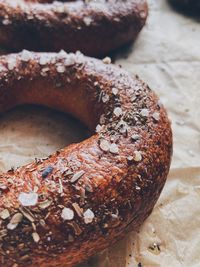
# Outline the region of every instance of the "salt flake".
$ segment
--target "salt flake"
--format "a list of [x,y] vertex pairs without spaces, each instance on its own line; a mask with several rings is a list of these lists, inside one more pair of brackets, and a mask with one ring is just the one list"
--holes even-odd
[[26,193],[22,192],[21,194],[20,192],[18,199],[22,206],[33,206],[37,204],[38,200],[38,194],[33,192]]
[[62,211],[61,217],[65,220],[72,220],[74,217],[74,211],[70,209],[65,207]]
[[84,213],[83,215],[84,217],[84,222],[87,224],[92,223],[93,220],[95,216],[92,210],[91,209],[87,209]]

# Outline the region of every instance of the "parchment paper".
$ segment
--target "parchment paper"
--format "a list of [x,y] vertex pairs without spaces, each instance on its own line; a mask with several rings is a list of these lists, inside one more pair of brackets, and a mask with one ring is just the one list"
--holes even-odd
[[[152,267],[200,267],[200,204],[200,126],[199,122],[200,112],[200,22],[175,12],[165,0],[149,0],[150,11],[149,18],[146,26],[133,46],[117,54],[115,63],[120,64],[132,73],[137,73],[144,80],[160,95],[162,101],[167,108],[171,119],[174,135],[174,154],[171,171],[168,180],[160,198],[153,212],[141,228],[139,233],[132,233],[114,247],[93,258],[83,266],[100,267],[135,267],[139,266]],[[76,121],[66,115],[45,108],[29,106],[30,107],[19,107],[0,116],[0,171],[4,171],[14,166],[18,166],[29,162],[37,157],[44,157],[56,150],[72,142],[78,142],[87,137],[87,130]]]

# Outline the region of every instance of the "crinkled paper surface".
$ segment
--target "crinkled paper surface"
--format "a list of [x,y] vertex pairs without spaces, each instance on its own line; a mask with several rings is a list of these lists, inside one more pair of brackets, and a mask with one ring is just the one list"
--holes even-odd
[[[140,35],[134,46],[117,54],[116,64],[120,64],[132,73],[137,73],[144,80],[160,95],[162,101],[167,108],[171,119],[174,135],[174,154],[171,171],[168,180],[159,200],[153,212],[141,228],[139,233],[132,233],[114,247],[93,258],[84,266],[99,267],[135,267],[139,266],[148,267],[200,267],[200,261],[200,174],[200,75],[200,22],[176,12],[172,9],[165,0],[149,0],[150,11],[148,21],[146,26]],[[75,121],[63,114],[48,109],[36,107],[20,107],[0,116],[0,171],[4,171],[12,167],[27,163],[37,157],[44,157],[56,150],[72,142],[79,142],[87,136],[86,130]]]

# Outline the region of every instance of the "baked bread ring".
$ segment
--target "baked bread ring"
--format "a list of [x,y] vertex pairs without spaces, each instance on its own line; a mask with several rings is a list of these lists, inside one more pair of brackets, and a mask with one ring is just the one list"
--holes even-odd
[[43,105],[72,114],[86,124],[95,134],[88,139],[80,143],[71,145],[46,158],[0,175],[0,229],[1,247],[0,260],[4,267],[11,266],[69,267],[86,260],[92,255],[114,243],[125,235],[127,231],[136,230],[151,212],[158,198],[163,187],[169,170],[172,151],[172,136],[170,124],[165,110],[156,96],[145,83],[118,67],[111,64],[108,57],[102,61],[86,57],[79,53],[73,54],[67,54],[63,51],[57,54],[51,53],[32,53],[25,50],[21,53],[3,56],[0,57],[0,111],[3,112],[17,105],[28,103]]
[[15,51],[20,51],[25,48],[34,51],[59,51],[63,49],[68,52],[75,52],[78,50],[87,55],[94,56],[100,56],[118,48],[125,44],[132,42],[136,37],[144,25],[147,17],[147,5],[146,0],[88,0],[81,0],[73,2],[54,2],[45,0],[40,1],[28,0],[17,0],[13,1],[7,0],[0,0],[0,45]]

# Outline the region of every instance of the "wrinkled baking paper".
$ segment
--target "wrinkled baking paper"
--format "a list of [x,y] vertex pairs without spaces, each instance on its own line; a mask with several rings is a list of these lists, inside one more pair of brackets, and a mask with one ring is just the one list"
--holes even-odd
[[[144,80],[160,95],[162,101],[168,109],[172,124],[174,135],[174,154],[171,171],[168,180],[160,198],[153,212],[141,228],[139,233],[132,233],[114,247],[91,259],[84,267],[135,267],[139,266],[148,267],[200,267],[200,261],[200,174],[200,126],[199,122],[200,112],[200,22],[175,12],[165,0],[149,0],[150,11],[149,18],[146,26],[140,35],[134,46],[117,54],[116,64],[120,64],[132,73],[137,73]],[[78,142],[86,138],[88,134],[85,128],[74,120],[61,113],[44,108],[31,106],[27,107],[20,107],[8,112],[0,117],[0,170],[4,171],[14,166],[18,166],[29,162],[35,158],[44,157],[56,150],[72,142]]]

